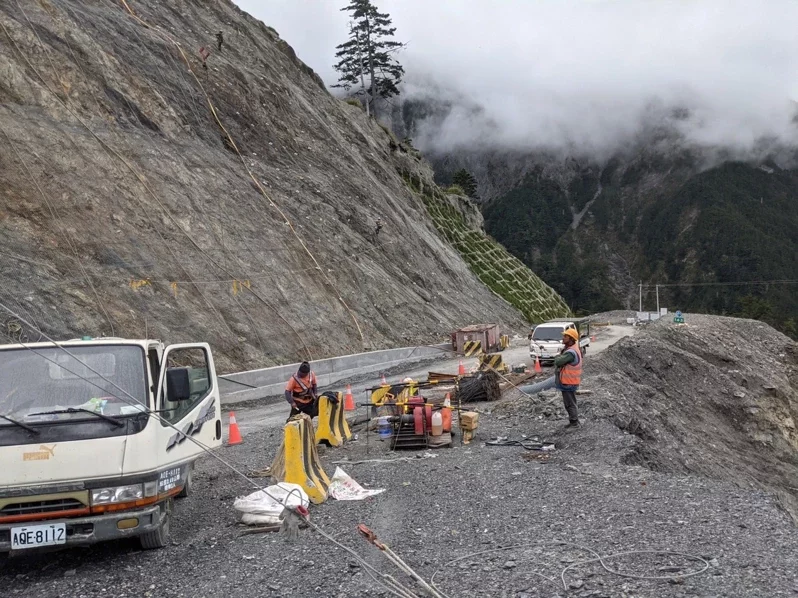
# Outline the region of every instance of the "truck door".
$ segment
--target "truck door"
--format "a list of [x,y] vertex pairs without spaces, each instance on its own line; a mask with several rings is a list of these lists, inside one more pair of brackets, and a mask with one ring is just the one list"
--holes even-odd
[[194,439],[210,449],[221,445],[222,434],[220,396],[211,350],[207,343],[170,345],[162,356],[156,401],[157,408],[164,421],[159,422],[158,449],[159,460],[163,461],[162,468],[166,465],[188,463],[202,454],[203,449],[190,439]]

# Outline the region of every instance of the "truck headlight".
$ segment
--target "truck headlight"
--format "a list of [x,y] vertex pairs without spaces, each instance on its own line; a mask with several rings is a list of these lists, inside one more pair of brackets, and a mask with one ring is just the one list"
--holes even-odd
[[144,498],[144,484],[129,485],[92,490],[92,505],[101,505],[130,502]]

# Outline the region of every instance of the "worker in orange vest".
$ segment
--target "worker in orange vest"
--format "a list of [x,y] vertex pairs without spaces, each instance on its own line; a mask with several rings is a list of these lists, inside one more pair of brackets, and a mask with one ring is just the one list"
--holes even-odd
[[317,382],[315,374],[311,370],[309,362],[302,362],[299,367],[297,373],[290,378],[285,389],[285,396],[286,400],[291,406],[290,418],[300,413],[304,413],[308,415],[312,418],[318,416],[317,389]]
[[563,332],[563,342],[565,346],[560,355],[554,359],[556,388],[562,392],[563,402],[569,418],[568,428],[575,428],[580,426],[577,406],[576,393],[581,382],[582,366],[582,356],[579,344],[579,334],[575,328],[569,328]]

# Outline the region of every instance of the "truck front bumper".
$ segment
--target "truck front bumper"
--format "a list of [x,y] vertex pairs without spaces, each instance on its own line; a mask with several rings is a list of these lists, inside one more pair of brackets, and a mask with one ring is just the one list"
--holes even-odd
[[[109,540],[134,537],[157,530],[160,524],[162,512],[159,504],[145,509],[125,511],[116,513],[77,518],[53,519],[23,523],[0,524],[0,553],[11,553],[11,529],[28,525],[53,524],[62,523],[66,525],[66,543],[60,545],[18,550],[12,551],[14,555],[50,550],[73,546],[85,546]],[[120,529],[119,524],[123,520],[129,525],[132,519],[138,520],[138,524],[128,529]]]

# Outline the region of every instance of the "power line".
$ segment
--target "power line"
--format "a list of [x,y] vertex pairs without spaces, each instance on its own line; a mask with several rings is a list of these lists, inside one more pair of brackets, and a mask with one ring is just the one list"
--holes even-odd
[[748,281],[726,282],[696,282],[674,283],[639,285],[644,289],[650,289],[676,287],[692,287],[715,286],[736,286],[759,285],[783,285],[798,284],[798,280],[794,279],[785,279],[781,280],[762,280]]

